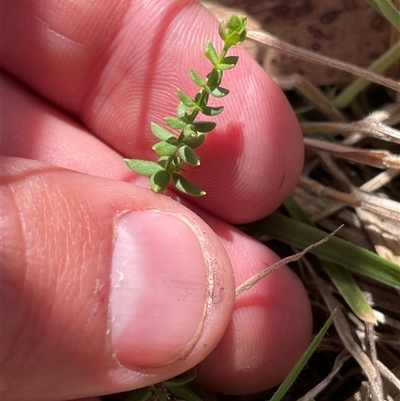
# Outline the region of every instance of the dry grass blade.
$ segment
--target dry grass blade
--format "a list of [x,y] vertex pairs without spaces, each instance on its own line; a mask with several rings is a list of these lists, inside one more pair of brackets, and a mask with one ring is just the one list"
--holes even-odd
[[301,251],[295,254],[285,258],[274,264],[268,267],[261,272],[253,276],[241,284],[236,288],[236,296],[237,296],[244,291],[248,290],[256,284],[263,278],[282,266],[287,264],[298,260],[308,252],[325,243],[337,233],[342,227],[338,227],[338,228],[328,235],[320,240],[308,246]]
[[[400,205],[398,202],[387,200],[381,197],[371,197],[366,193],[378,190],[400,174],[400,171],[390,169],[383,172],[361,186],[360,189],[364,192],[359,192],[358,198],[363,207],[355,209],[358,216],[362,222],[372,241],[378,254],[383,257],[400,265],[400,245],[399,241],[400,225]],[[369,206],[371,203],[376,206],[371,209]],[[365,202],[362,201],[361,197],[365,199]]]
[[365,192],[357,189],[353,190],[353,194],[360,203],[363,208],[367,210],[372,211],[384,218],[391,221],[395,223],[400,221],[400,203],[391,199],[387,199],[371,194]]
[[314,133],[322,134],[335,135],[339,134],[346,135],[351,135],[355,133],[361,134],[371,138],[375,138],[398,144],[400,144],[400,131],[399,131],[377,121],[375,121],[369,118],[363,120],[351,123],[314,122],[305,122],[301,124],[302,129],[305,134],[316,134]]
[[387,199],[361,191],[356,190],[352,193],[360,202],[361,206],[355,209],[357,214],[362,222],[378,254],[383,257],[396,263],[400,264],[400,203],[393,200]]
[[381,374],[386,378],[400,391],[400,378],[399,378],[389,369],[380,361],[378,359],[377,364],[377,366]]
[[305,145],[314,149],[326,152],[337,157],[374,167],[383,169],[387,168],[400,169],[400,157],[384,150],[373,150],[350,147],[345,146],[334,143],[311,138],[304,138]]
[[[344,169],[340,168],[328,154],[320,153],[319,155],[327,171],[347,188],[350,194],[351,198],[343,196],[339,199],[343,200],[348,199],[352,199],[355,210],[361,220],[365,225],[366,232],[370,234],[370,238],[379,254],[381,254],[381,244],[385,244],[387,248],[385,254],[386,258],[394,263],[398,263],[398,255],[400,251],[400,243],[399,239],[400,227],[400,203],[394,200],[385,198],[374,194],[369,194],[355,187],[347,175]],[[334,189],[325,191],[325,194],[335,194]]]
[[347,350],[343,350],[336,358],[332,369],[330,373],[316,386],[299,399],[296,401],[308,401],[313,399],[324,390],[329,383],[333,380],[344,364],[348,360],[350,356]]
[[367,192],[371,192],[375,191],[379,189],[383,186],[389,183],[400,174],[400,171],[396,170],[389,169],[377,175],[367,182],[360,186],[360,189]]
[[[348,205],[356,207],[361,206],[361,202],[357,200],[355,196],[350,193],[343,192],[330,187],[324,185],[306,176],[301,176],[298,185],[303,188],[310,193],[319,196],[326,196]],[[314,221],[318,219],[310,219]],[[342,205],[339,206],[342,207]]]
[[317,53],[297,47],[277,38],[263,30],[254,30],[256,31],[248,30],[247,38],[272,48],[280,50],[287,54],[306,61],[309,62],[322,65],[329,65],[330,67],[342,70],[354,75],[389,88],[395,91],[400,91],[400,82],[387,78],[381,76],[364,69],[351,64],[327,57]]
[[314,107],[320,111],[329,119],[333,121],[345,121],[345,118],[340,110],[334,106],[328,97],[318,88],[306,79],[298,74],[294,74],[288,77],[275,77],[274,79],[277,84],[284,90],[296,89],[300,93],[310,102],[312,103]]
[[308,264],[309,271],[319,290],[321,295],[331,311],[337,308],[337,314],[335,315],[334,322],[335,327],[340,338],[348,351],[362,368],[368,380],[370,391],[374,401],[384,401],[384,392],[382,388],[382,381],[379,373],[366,353],[362,349],[360,345],[356,341],[351,334],[352,330],[341,308],[341,307],[331,294],[327,291],[321,279],[317,275],[312,267]]

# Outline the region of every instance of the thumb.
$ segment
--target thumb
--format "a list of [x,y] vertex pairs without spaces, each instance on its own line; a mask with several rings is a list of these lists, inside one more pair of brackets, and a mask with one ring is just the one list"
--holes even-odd
[[190,211],[165,196],[155,195],[151,191],[122,182],[93,177],[25,159],[3,158],[2,163],[1,277],[2,363],[2,399],[60,400],[119,392],[152,384],[178,374],[194,366],[212,351],[224,333],[230,317],[234,299],[234,281],[228,256],[216,236],[208,226]]

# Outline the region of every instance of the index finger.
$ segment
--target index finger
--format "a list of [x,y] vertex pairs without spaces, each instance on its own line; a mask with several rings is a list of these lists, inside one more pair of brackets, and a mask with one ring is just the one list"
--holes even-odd
[[[171,1],[119,0],[80,2],[65,0],[55,2],[17,0],[3,4],[2,67],[42,95],[79,119],[90,131],[125,157],[156,159],[150,147],[155,141],[149,129],[151,120],[162,125],[165,116],[174,114],[177,105],[176,88],[180,87],[186,92],[195,94],[195,87],[188,77],[188,69],[192,65],[199,74],[205,75],[210,69],[210,63],[202,56],[204,43],[208,39],[219,44],[217,22],[202,6],[192,1]],[[224,103],[225,111],[215,119],[218,125],[200,149],[201,166],[190,172],[191,180],[209,193],[196,201],[200,206],[229,221],[237,223],[254,220],[267,214],[276,208],[291,191],[300,173],[303,155],[302,140],[297,122],[283,94],[267,75],[240,49],[234,51],[241,56],[237,68],[224,75],[224,86],[232,90]]]

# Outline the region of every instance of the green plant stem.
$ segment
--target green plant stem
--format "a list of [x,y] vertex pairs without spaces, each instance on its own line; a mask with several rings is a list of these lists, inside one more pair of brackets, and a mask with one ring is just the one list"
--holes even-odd
[[177,107],[176,117],[170,116],[165,118],[168,128],[163,127],[153,122],[151,124],[151,131],[159,140],[151,147],[159,157],[157,162],[138,159],[123,159],[128,167],[135,172],[150,177],[150,188],[157,193],[163,193],[172,182],[178,190],[188,195],[201,196],[207,193],[192,183],[179,172],[187,172],[183,167],[186,164],[194,166],[200,166],[200,158],[194,149],[202,145],[205,139],[205,135],[213,130],[216,126],[216,122],[204,121],[194,122],[199,113],[208,116],[216,116],[223,111],[224,106],[212,107],[207,105],[210,96],[218,98],[224,97],[229,93],[228,89],[220,87],[224,70],[234,68],[238,60],[238,56],[226,57],[228,50],[233,46],[242,43],[245,39],[247,33],[246,29],[247,17],[233,14],[227,24],[222,20],[219,26],[219,35],[225,44],[219,56],[210,40],[205,43],[205,56],[214,65],[211,71],[204,80],[190,67],[190,78],[200,89],[193,98],[178,88],[178,96],[180,101]]
[[[231,45],[225,43],[220,55],[218,59],[218,63],[221,63],[224,59]],[[207,103],[207,99],[209,95],[205,89],[203,88],[200,95],[199,101],[199,105],[203,105]],[[200,110],[196,109],[197,110],[194,110],[189,118],[188,124],[190,124],[194,122]],[[219,70],[215,67],[214,66],[211,73],[212,75],[212,72]],[[183,140],[183,130],[181,134]]]
[[[195,122],[195,120],[201,110],[201,107],[207,104],[208,100],[209,94],[204,87],[200,92],[200,96],[198,102],[198,106],[193,110],[188,118],[187,124],[189,125]],[[231,45],[225,43],[222,51],[218,58],[218,62],[217,65],[223,61],[226,56],[229,49],[230,49]],[[175,154],[170,155],[167,161],[165,169],[169,172],[174,164],[174,158],[177,157],[175,152]],[[177,148],[181,147],[185,138],[184,132],[183,128],[177,140]],[[214,66],[210,74],[211,75],[219,69]],[[206,87],[209,82],[207,78]]]

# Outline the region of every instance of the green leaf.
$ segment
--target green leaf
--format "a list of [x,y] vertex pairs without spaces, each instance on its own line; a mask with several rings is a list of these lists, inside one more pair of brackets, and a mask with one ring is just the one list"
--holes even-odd
[[186,384],[193,380],[196,376],[196,368],[193,368],[189,370],[180,375],[168,380],[163,382],[164,385],[167,386],[171,387],[176,386],[181,386]]
[[165,191],[169,184],[171,178],[171,174],[165,170],[163,169],[162,169],[151,176],[150,181],[150,185],[152,190],[157,193],[161,193]]
[[191,68],[190,67],[189,73],[190,77],[195,84],[201,87],[205,87],[206,84],[202,78]]
[[202,190],[196,186],[180,174],[176,173],[172,173],[172,178],[175,185],[178,190],[186,194],[194,196],[202,196],[206,194],[205,191]]
[[[152,146],[152,149],[160,156],[169,156],[173,154],[177,151],[177,146],[175,145],[173,145],[165,141],[161,141]],[[174,138],[175,140],[176,142],[176,138]]]
[[236,65],[238,60],[238,56],[228,56],[230,57],[225,57],[223,61],[215,67],[222,71],[234,68]]
[[302,370],[305,366],[312,355],[315,351],[325,335],[333,321],[335,312],[334,310],[329,318],[307,349],[299,360],[293,368],[270,400],[271,401],[279,401],[283,398],[299,375]]
[[204,106],[202,108],[202,112],[204,115],[211,116],[215,116],[219,114],[223,111],[224,107],[222,106],[218,107],[214,107]]
[[186,121],[187,116],[190,114],[190,111],[181,101],[178,105],[177,110],[177,114],[178,118],[182,121]]
[[211,95],[217,98],[221,98],[226,96],[228,95],[230,91],[228,89],[220,87],[218,87],[211,91]]
[[229,57],[225,57],[222,62],[224,64],[233,65],[231,66],[236,66],[237,63],[239,58],[238,56],[227,56]]
[[183,121],[175,117],[165,117],[165,120],[169,127],[173,129],[182,129],[186,126],[186,122]]
[[130,169],[139,174],[147,176],[150,176],[155,173],[163,169],[162,168],[158,163],[156,163],[151,161],[135,159],[124,159],[125,162]]
[[222,40],[225,42],[226,36],[226,24],[224,20],[222,20],[219,25],[219,34]]
[[164,128],[157,124],[153,122],[151,122],[151,130],[156,137],[164,141],[172,137],[174,137],[174,135]]
[[185,145],[179,148],[179,154],[183,160],[187,163],[191,165],[197,166],[200,165],[200,159],[196,152],[190,148],[191,147]]
[[217,65],[218,70],[223,71],[231,69],[235,67],[234,65],[220,63],[220,64]]
[[187,124],[183,130],[183,135],[186,137],[193,137],[197,136],[197,134],[194,130],[194,128],[193,124]]
[[[329,241],[310,251],[310,252],[324,259],[341,265],[366,276],[397,289],[400,289],[400,266],[394,263],[382,258],[376,254],[360,247],[340,238],[332,237]],[[269,216],[257,222],[249,224],[249,226],[259,230],[264,234],[293,246],[300,248],[304,248],[326,237],[327,233],[316,228],[287,217],[275,212]]]
[[192,107],[196,106],[196,104],[191,97],[185,94],[182,90],[178,89],[177,91],[178,95],[179,98],[184,105],[188,107]]
[[214,122],[204,121],[201,121],[193,123],[194,129],[196,131],[203,132],[201,133],[206,133],[211,131],[216,127],[216,123]]
[[205,54],[206,58],[210,60],[214,66],[218,63],[218,56],[213,44],[209,41],[208,40],[205,46]]
[[191,148],[194,149],[200,146],[204,143],[205,139],[205,134],[203,133],[198,133],[197,135],[193,136],[187,136],[183,141],[183,143],[187,145]]
[[203,400],[199,397],[191,390],[185,386],[171,387],[166,385],[167,390],[178,399],[180,400],[191,401],[201,401]]
[[151,390],[151,386],[147,386],[149,387],[145,387],[130,391],[128,396],[126,399],[126,401],[145,401],[149,397]]
[[222,71],[219,70],[215,68],[207,76],[207,86],[211,92],[216,89],[220,85],[222,78]]

